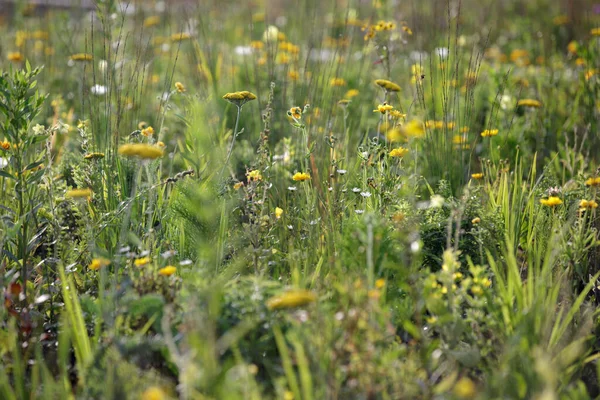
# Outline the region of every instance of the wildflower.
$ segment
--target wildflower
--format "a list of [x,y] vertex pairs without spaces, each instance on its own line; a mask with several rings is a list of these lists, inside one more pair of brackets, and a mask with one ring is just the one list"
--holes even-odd
[[147,144],[139,143],[133,144],[125,144],[120,146],[118,150],[119,154],[130,157],[137,157],[143,159],[154,159],[162,157],[164,153],[159,147]]
[[258,170],[254,170],[247,172],[246,176],[247,176],[248,181],[258,181],[262,180],[262,176],[260,171]]
[[0,141],[0,148],[4,149],[5,150],[9,150],[11,146],[9,142],[6,140],[2,141]]
[[134,265],[137,267],[142,267],[150,263],[151,262],[151,258],[149,257],[143,257],[135,260],[134,261]]
[[159,141],[155,144],[160,148],[162,148],[166,147],[165,143],[163,141]]
[[89,160],[105,158],[105,154],[100,152],[95,152],[91,153],[88,153],[84,155],[84,159]]
[[583,199],[585,200],[581,200],[579,205],[580,209],[594,209],[598,207],[598,203],[596,201],[592,200],[587,200]]
[[529,107],[534,108],[538,108],[542,107],[542,103],[540,101],[533,99],[522,99],[517,102],[517,106]]
[[408,153],[409,151],[407,148],[399,147],[398,148],[392,149],[389,154],[390,157],[402,157]]
[[475,225],[481,222],[481,219],[478,217],[475,218],[471,220],[473,221],[471,221],[473,225]]
[[352,101],[347,99],[343,99],[337,102],[338,106],[342,107],[343,108],[348,106],[351,102]]
[[267,307],[271,310],[278,309],[293,308],[303,306],[311,303],[316,300],[316,295],[309,291],[301,289],[295,290],[290,290],[282,294],[271,297],[266,303]]
[[91,189],[71,189],[66,192],[66,197],[71,198],[85,198],[90,199],[92,195],[92,193]]
[[590,35],[595,36],[600,36],[600,28],[594,28],[590,30]]
[[409,137],[421,137],[425,134],[424,125],[421,121],[416,120],[412,120],[407,123],[403,125],[402,125],[401,129],[404,134]]
[[483,294],[483,291],[479,285],[475,285],[471,287],[471,291],[473,295],[477,296],[481,296],[479,295]]
[[378,289],[380,289],[384,287],[386,282],[385,283],[385,279],[377,279],[375,282],[375,287]]
[[176,42],[178,42],[190,39],[192,37],[190,33],[180,32],[181,33],[176,33],[171,35],[171,41]]
[[245,185],[244,184],[243,182],[238,182],[233,185],[234,190],[238,190]]
[[96,271],[103,267],[110,265],[110,260],[103,258],[94,258],[88,267],[90,269],[94,271]]
[[593,187],[600,186],[600,177],[591,177],[585,181],[585,185],[590,186],[595,186]]
[[261,41],[251,41],[250,46],[252,49],[259,50],[263,49],[264,45],[265,44]]
[[379,86],[385,90],[387,92],[398,92],[401,90],[400,86],[393,82],[385,79],[377,79],[376,81],[375,79],[375,84]]
[[572,41],[568,44],[567,49],[570,54],[576,54],[578,49],[578,42],[576,41]]
[[146,27],[151,27],[159,24],[160,22],[160,17],[158,16],[150,16],[144,19],[143,26]]
[[559,205],[563,203],[561,199],[559,197],[553,196],[551,196],[546,199],[540,199],[540,203],[545,206],[552,207]]
[[356,89],[351,89],[347,91],[344,97],[348,99],[350,99],[359,95],[359,91]]
[[149,137],[153,135],[154,134],[154,130],[152,126],[147,126],[149,127],[144,128],[141,130],[141,134],[146,137]]
[[382,104],[378,105],[377,109],[372,111],[375,112],[379,112],[382,114],[386,114],[386,112],[392,110],[393,108],[394,107],[390,105],[385,102]]
[[287,113],[287,115],[297,120],[301,118],[302,116],[303,110],[299,107],[292,107]]
[[463,275],[461,272],[455,272],[453,275],[453,279],[455,280],[459,280],[462,279]]
[[553,18],[553,24],[557,26],[565,25],[569,23],[570,21],[569,17],[566,15],[559,15]]
[[484,137],[489,137],[496,136],[498,133],[499,132],[498,129],[487,129],[482,132],[481,131],[481,136]]
[[335,87],[345,86],[346,85],[346,81],[342,78],[332,78],[330,81],[330,86]]
[[19,62],[23,61],[24,57],[21,52],[9,52],[7,55],[7,59],[12,62]]
[[36,135],[41,135],[45,133],[45,126],[40,124],[36,124],[32,129],[33,133]]
[[386,139],[390,142],[392,143],[399,142],[404,139],[403,131],[399,128],[395,127],[386,132]]
[[369,291],[368,289],[367,295],[370,299],[377,300],[379,299],[381,295],[378,289],[371,289]]
[[455,384],[454,389],[454,394],[458,397],[462,399],[470,399],[475,397],[476,393],[476,389],[475,385],[469,378],[463,377]]
[[141,396],[141,400],[164,400],[167,398],[165,392],[160,388],[156,386],[152,386],[143,392]]
[[178,93],[182,93],[186,91],[186,89],[184,85],[180,82],[176,82],[175,85],[176,88]]
[[297,70],[290,70],[288,73],[288,78],[292,81],[296,81],[299,79],[300,75]]
[[295,181],[305,181],[311,179],[310,175],[307,173],[302,172],[298,172],[294,174],[292,178]]
[[275,210],[275,217],[278,219],[280,219],[283,214],[284,210],[279,207],[276,207]]
[[170,265],[159,269],[158,274],[162,276],[169,276],[173,275],[176,271],[178,269],[174,266]]
[[471,175],[472,179],[474,179],[478,180],[483,178],[484,176],[484,174],[482,173],[475,173]]
[[404,119],[406,118],[406,114],[404,114],[397,110],[391,110],[389,113],[390,116],[395,119]]
[[277,27],[272,25],[269,25],[263,34],[263,41],[268,43],[269,42],[276,42],[279,36],[279,31]]
[[92,54],[84,53],[78,53],[70,56],[70,60],[74,61],[83,62],[89,61],[93,60],[93,56]]
[[257,99],[256,95],[248,91],[239,91],[225,94],[222,98],[239,107],[242,107],[245,103]]

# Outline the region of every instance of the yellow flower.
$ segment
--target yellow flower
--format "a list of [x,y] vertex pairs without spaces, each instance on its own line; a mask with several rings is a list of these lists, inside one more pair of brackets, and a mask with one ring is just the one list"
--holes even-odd
[[250,47],[254,49],[259,50],[263,49],[264,45],[265,44],[261,41],[253,41],[250,43]]
[[238,190],[245,185],[244,184],[243,182],[238,182],[233,185],[234,190]]
[[481,221],[482,220],[478,217],[475,218],[471,220],[472,224],[475,224],[473,225],[480,223]]
[[582,209],[594,209],[598,207],[598,203],[596,201],[592,200],[587,200],[583,199],[585,200],[581,200],[579,206]]
[[93,55],[92,54],[84,53],[78,53],[70,56],[70,58],[72,61],[76,61],[83,62],[90,61],[93,59]]
[[382,104],[378,105],[377,109],[372,111],[375,112],[379,112],[382,114],[386,114],[386,112],[392,110],[393,108],[394,107],[390,105],[385,102]]
[[549,198],[545,199],[540,199],[540,203],[543,205],[547,206],[552,207],[559,205],[563,203],[561,199],[555,196],[550,196]]
[[257,99],[256,95],[251,92],[247,91],[237,91],[239,92],[226,93],[222,98],[239,107],[243,106],[245,103]]
[[379,86],[388,92],[398,92],[401,90],[400,86],[393,82],[385,79],[377,79],[376,81],[375,79],[375,84]]
[[479,295],[483,294],[483,291],[480,286],[476,285],[475,285],[471,287],[471,291],[473,295],[477,296],[481,296]]
[[176,272],[177,268],[174,266],[170,265],[163,268],[159,269],[158,274],[162,276],[168,276],[172,275]]
[[591,177],[585,181],[585,184],[588,186],[600,186],[600,177]]
[[153,135],[154,134],[154,130],[152,126],[149,126],[141,130],[141,134],[144,136],[149,137]]
[[576,41],[572,41],[568,44],[567,49],[570,54],[576,54],[578,49],[578,42]]
[[96,271],[103,267],[110,265],[110,260],[103,258],[94,258],[88,267],[90,269]]
[[330,86],[335,87],[345,86],[346,85],[346,81],[342,78],[331,78],[330,82]]
[[247,172],[246,176],[247,176],[248,181],[258,181],[262,180],[262,176],[260,171],[258,170],[254,170]]
[[144,19],[143,26],[146,27],[151,27],[159,24],[160,22],[160,17],[158,16],[150,16]]
[[481,134],[482,137],[489,137],[496,136],[499,132],[499,130],[497,129],[485,129]]
[[594,28],[590,30],[590,35],[595,36],[600,36],[600,28]]
[[182,41],[186,40],[191,39],[191,34],[183,32],[179,33],[176,33],[171,35],[171,41],[176,42]]
[[377,279],[375,283],[375,287],[378,289],[380,289],[384,287],[386,282],[385,283],[385,279]]
[[280,219],[283,214],[284,210],[279,207],[276,207],[275,210],[275,217],[278,219]]
[[351,89],[347,91],[344,97],[348,99],[352,99],[352,98],[357,96],[359,93],[360,92],[356,89]]
[[71,189],[66,192],[66,197],[71,198],[85,198],[90,199],[92,195],[92,193],[91,189]]
[[89,160],[105,158],[105,154],[100,152],[95,152],[91,153],[88,153],[84,155],[84,159]]
[[458,397],[462,399],[470,399],[476,397],[476,386],[469,378],[463,377],[455,384],[454,389],[454,394]]
[[298,72],[299,71],[291,70],[288,73],[288,78],[292,81],[296,81],[299,79],[300,75]]
[[151,258],[149,257],[144,257],[134,260],[134,265],[137,267],[141,267],[146,265],[150,263],[151,262]]
[[542,103],[540,101],[533,99],[522,99],[517,102],[517,106],[529,107],[534,108],[538,108],[542,107]]
[[9,52],[7,55],[7,59],[12,62],[19,62],[23,61],[24,57],[21,52]]
[[406,114],[404,114],[397,110],[391,110],[389,113],[390,116],[395,119],[404,119],[406,118]]
[[409,137],[421,137],[425,134],[424,125],[421,121],[416,120],[412,120],[407,123],[403,125],[402,125],[401,129],[404,134]]
[[177,92],[182,93],[186,91],[186,89],[184,85],[180,82],[176,82],[175,85]]
[[483,178],[484,176],[484,174],[482,173],[474,173],[473,175],[472,173],[472,178],[478,180]]
[[122,155],[130,157],[137,157],[143,159],[154,159],[162,157],[164,153],[159,147],[147,144],[139,143],[133,144],[125,144],[120,146],[118,152]]
[[288,111],[287,115],[297,120],[301,118],[302,116],[302,108],[298,107],[293,107]]
[[301,289],[297,289],[293,290],[290,290],[282,294],[271,297],[266,303],[267,307],[271,310],[278,309],[293,308],[303,306],[308,304],[314,302],[317,298],[315,294],[309,291]]
[[398,148],[392,149],[389,154],[390,157],[402,157],[408,153],[409,151],[407,148],[399,147]]
[[141,396],[141,400],[164,400],[167,398],[165,392],[160,388],[156,386],[152,386],[143,392]]
[[9,142],[6,140],[0,142],[0,148],[4,149],[5,150],[9,150],[11,146]]
[[305,181],[311,179],[310,175],[307,173],[302,172],[298,172],[294,174],[292,178],[295,181]]

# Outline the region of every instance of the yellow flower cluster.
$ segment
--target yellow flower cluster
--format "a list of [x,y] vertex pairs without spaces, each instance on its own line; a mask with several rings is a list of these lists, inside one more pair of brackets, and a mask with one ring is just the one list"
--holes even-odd
[[105,154],[101,152],[94,152],[92,153],[88,153],[84,155],[84,159],[88,160],[101,159],[105,157]]
[[70,56],[70,60],[75,61],[82,62],[91,61],[93,60],[93,56],[92,54],[84,53],[78,53]]
[[294,174],[292,178],[295,181],[303,181],[310,180],[311,178],[309,174],[304,172],[298,172]]
[[162,276],[169,276],[173,275],[176,271],[178,269],[174,266],[170,265],[163,268],[159,269],[158,274]]
[[118,153],[125,156],[130,157],[137,157],[143,159],[154,159],[159,158],[163,156],[163,150],[156,146],[151,145],[142,143],[136,143],[134,144],[126,144],[119,147]]
[[592,187],[600,186],[600,177],[589,177],[585,182],[586,185],[589,186],[594,186]]
[[177,92],[182,93],[186,92],[186,89],[184,85],[180,82],[176,82],[175,85]]
[[152,126],[147,126],[149,127],[144,128],[141,130],[141,134],[146,137],[149,137],[153,135],[154,134],[154,130]]
[[428,128],[438,129],[442,129],[446,128],[450,130],[454,128],[456,124],[452,121],[445,123],[447,122],[441,121],[429,120],[425,122],[425,127]]
[[253,170],[248,172],[247,172],[246,176],[247,176],[248,181],[258,181],[262,180],[262,176],[259,170]]
[[92,193],[91,189],[71,189],[66,192],[66,197],[69,198],[85,198],[90,199],[92,195]]
[[339,87],[344,86],[346,85],[346,81],[342,78],[332,78],[330,81],[330,86],[335,87]]
[[389,154],[390,157],[396,157],[400,158],[407,154],[410,151],[406,148],[402,147],[397,147],[399,148],[392,149]]
[[399,92],[401,89],[399,85],[391,81],[384,79],[377,79],[376,81],[375,79],[375,84],[382,88],[387,92]]
[[91,270],[96,271],[103,267],[107,266],[111,264],[110,260],[103,258],[94,258],[88,267]]
[[12,62],[19,62],[23,61],[24,57],[21,52],[9,52],[7,55],[7,59]]
[[142,267],[150,263],[151,262],[151,258],[149,257],[143,257],[135,260],[134,261],[134,265],[137,267]]
[[594,209],[598,207],[598,203],[594,200],[587,200],[583,199],[582,201],[581,199],[579,206],[581,210],[588,209]]
[[300,307],[314,302],[317,298],[315,294],[307,290],[298,289],[294,290],[290,290],[282,294],[271,297],[266,303],[267,307],[271,310],[281,309],[292,308]]
[[245,103],[256,99],[257,98],[255,94],[251,92],[247,91],[240,91],[236,92],[226,93],[222,98],[239,107],[243,106]]
[[4,150],[9,150],[11,146],[9,142],[6,140],[2,141],[0,141],[0,148],[2,148]]
[[496,136],[499,132],[499,130],[497,129],[487,129],[482,132],[481,131],[481,136],[484,137],[489,137]]
[[554,207],[563,203],[563,202],[559,197],[555,196],[551,196],[546,199],[540,199],[540,203],[545,206],[552,207]]
[[386,103],[388,102],[384,102],[383,104],[378,105],[377,109],[373,110],[373,112],[378,112],[382,114],[386,114],[389,111],[393,110],[394,107],[388,104]]
[[482,173],[475,173],[471,175],[472,179],[474,179],[478,180],[483,178],[484,176],[484,174]]
[[517,106],[529,107],[534,108],[538,108],[542,107],[542,103],[540,101],[533,99],[522,99],[517,102]]

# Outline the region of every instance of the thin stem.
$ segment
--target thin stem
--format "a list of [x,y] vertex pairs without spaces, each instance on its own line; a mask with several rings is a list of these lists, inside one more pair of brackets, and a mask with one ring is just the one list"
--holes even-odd
[[221,171],[220,175],[222,176],[223,172],[224,171],[228,164],[233,151],[233,149],[238,133],[238,126],[240,118],[241,110],[242,106],[237,106],[237,113],[235,126],[231,143],[227,154],[226,159]]

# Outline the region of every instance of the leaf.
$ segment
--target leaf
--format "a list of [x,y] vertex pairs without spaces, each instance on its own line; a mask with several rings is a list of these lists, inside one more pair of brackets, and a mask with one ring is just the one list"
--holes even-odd
[[3,177],[14,180],[16,181],[16,177],[7,172],[3,170],[0,170],[0,177]]

